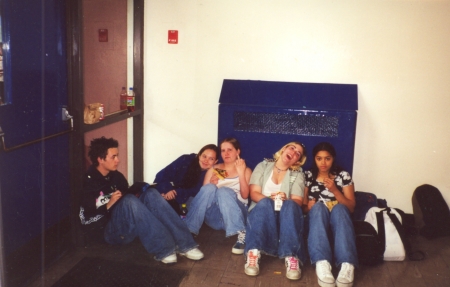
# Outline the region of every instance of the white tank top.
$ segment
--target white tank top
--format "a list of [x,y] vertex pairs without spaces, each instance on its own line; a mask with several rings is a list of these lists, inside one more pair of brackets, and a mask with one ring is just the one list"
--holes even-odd
[[271,193],[278,192],[281,190],[281,182],[280,184],[276,184],[272,181],[273,171],[272,172],[265,185],[264,184],[264,189],[261,193],[265,196],[271,196]]
[[248,202],[248,200],[247,199],[243,199],[241,195],[240,190],[239,176],[232,178],[227,178],[218,181],[217,186],[218,188],[222,187],[226,187],[230,188],[235,191],[236,194],[238,199],[245,205],[247,206]]

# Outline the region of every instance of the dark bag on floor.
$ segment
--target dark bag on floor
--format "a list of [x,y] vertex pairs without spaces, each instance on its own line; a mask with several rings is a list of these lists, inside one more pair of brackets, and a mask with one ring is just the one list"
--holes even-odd
[[371,208],[377,206],[378,202],[377,196],[375,194],[367,192],[359,191],[354,192],[355,198],[355,208],[353,213],[352,214],[352,220],[363,221],[364,221],[367,211]]
[[445,201],[440,191],[435,187],[427,183],[416,188],[413,194],[412,199],[413,211],[415,219],[415,223],[421,235],[429,239],[435,238],[441,236],[445,236],[450,235],[450,214],[449,207]]
[[352,217],[356,238],[356,244],[359,263],[366,265],[375,265],[383,262],[384,244],[379,238],[377,233],[373,226],[369,223],[364,221],[367,211],[371,208],[377,206],[378,200],[375,194],[367,192],[355,191],[355,198],[356,204]]
[[[360,264],[372,266],[383,262],[383,256],[385,249],[385,242],[380,239],[377,232],[371,224],[365,221],[361,220],[353,221],[356,238],[356,247],[358,256],[358,260]],[[380,228],[378,229],[384,232],[384,228]],[[381,238],[384,238],[384,233],[383,235]]]

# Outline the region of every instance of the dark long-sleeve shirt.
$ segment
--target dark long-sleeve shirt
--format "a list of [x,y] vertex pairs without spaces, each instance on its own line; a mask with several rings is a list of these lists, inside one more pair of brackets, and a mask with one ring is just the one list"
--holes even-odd
[[181,156],[163,169],[157,173],[154,181],[156,184],[155,188],[162,194],[166,193],[172,190],[176,190],[177,194],[176,198],[177,202],[181,204],[186,202],[191,196],[194,197],[199,191],[203,184],[204,177],[207,171],[202,171],[197,183],[194,187],[189,188],[185,188],[181,187],[183,182],[184,177],[187,171],[189,166],[194,159],[195,161],[196,154],[192,153]]
[[117,190],[121,191],[123,197],[128,191],[128,182],[124,175],[118,171],[111,171],[107,176],[103,176],[94,166],[90,166],[83,179],[83,189],[80,212],[79,216],[82,224],[96,229],[105,227],[109,219],[109,213],[106,207],[106,205],[109,201],[110,194]]

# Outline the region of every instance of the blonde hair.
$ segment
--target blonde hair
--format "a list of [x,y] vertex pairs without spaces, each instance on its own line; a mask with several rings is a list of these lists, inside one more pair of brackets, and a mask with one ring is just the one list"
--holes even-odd
[[302,155],[296,163],[289,167],[289,169],[294,170],[299,170],[301,166],[303,166],[305,163],[307,158],[306,153],[306,147],[300,142],[293,141],[293,142],[288,143],[285,145],[278,151],[273,155],[273,160],[274,158],[275,162],[279,159],[281,155],[286,148],[291,145],[299,145],[301,146],[303,150]]

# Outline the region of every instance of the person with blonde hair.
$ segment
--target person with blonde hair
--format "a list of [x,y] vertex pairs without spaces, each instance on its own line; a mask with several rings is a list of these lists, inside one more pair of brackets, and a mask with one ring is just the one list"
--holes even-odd
[[272,160],[264,160],[256,166],[250,180],[250,196],[252,200],[247,221],[245,254],[246,258],[245,271],[246,275],[255,276],[259,274],[259,264],[261,253],[285,259],[286,271],[286,277],[291,280],[297,280],[301,278],[301,271],[300,266],[306,261],[306,251],[303,236],[304,229],[302,208],[304,188],[304,177],[301,166],[306,162],[306,153],[305,146],[299,142],[290,142],[282,147],[274,156]]

